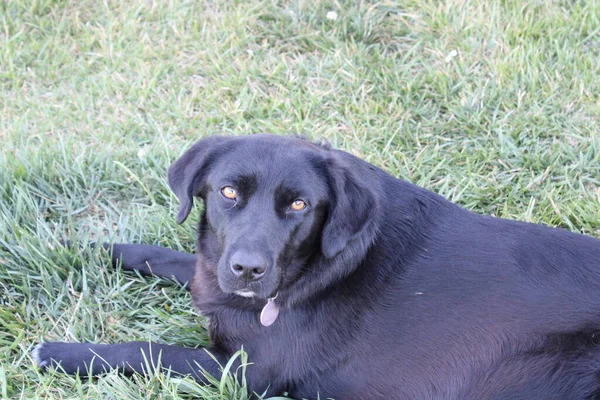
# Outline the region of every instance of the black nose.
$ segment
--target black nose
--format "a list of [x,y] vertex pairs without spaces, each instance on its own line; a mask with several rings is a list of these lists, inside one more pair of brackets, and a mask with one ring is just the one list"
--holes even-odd
[[248,280],[257,280],[264,276],[268,265],[265,258],[259,254],[242,250],[238,250],[231,256],[230,265],[231,270],[237,278]]

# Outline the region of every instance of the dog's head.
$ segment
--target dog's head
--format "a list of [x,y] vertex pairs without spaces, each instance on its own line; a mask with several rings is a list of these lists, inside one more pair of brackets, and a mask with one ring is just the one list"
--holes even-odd
[[265,298],[274,296],[279,290],[291,287],[303,274],[315,272],[306,270],[308,265],[315,267],[319,258],[330,260],[338,256],[354,242],[371,242],[373,216],[378,206],[376,197],[370,185],[354,171],[351,156],[300,139],[266,135],[256,135],[247,137],[208,137],[198,142],[170,167],[168,177],[170,186],[181,202],[176,222],[183,223],[191,211],[194,196],[202,198],[205,205],[200,228],[200,247],[203,239],[211,244],[201,251],[210,251],[215,254],[204,255],[214,259],[215,273],[222,291],[243,296]]

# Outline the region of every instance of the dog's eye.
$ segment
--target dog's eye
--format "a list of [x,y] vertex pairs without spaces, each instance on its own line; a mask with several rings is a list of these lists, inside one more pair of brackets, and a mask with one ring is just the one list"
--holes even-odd
[[222,195],[227,198],[232,200],[236,199],[236,197],[237,193],[236,193],[235,189],[230,186],[227,186],[221,189],[221,191]]
[[307,204],[302,200],[295,200],[291,205],[291,209],[295,211],[300,211],[306,208]]

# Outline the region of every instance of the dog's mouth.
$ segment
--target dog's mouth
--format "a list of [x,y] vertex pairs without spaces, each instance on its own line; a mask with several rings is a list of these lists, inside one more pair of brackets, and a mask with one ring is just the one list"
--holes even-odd
[[279,285],[272,285],[247,285],[244,287],[237,287],[232,290],[228,288],[221,287],[222,290],[227,293],[232,293],[238,296],[246,298],[268,299],[274,297],[277,293],[279,289]]
[[280,283],[276,276],[270,277],[265,276],[263,279],[252,281],[248,281],[237,279],[235,277],[219,274],[218,283],[221,290],[226,293],[232,293],[238,296],[246,298],[250,298],[267,299],[275,296],[279,289]]
[[235,293],[236,295],[248,298],[256,297],[258,295],[253,291],[245,289],[240,289],[242,290],[238,290],[234,291],[234,295]]

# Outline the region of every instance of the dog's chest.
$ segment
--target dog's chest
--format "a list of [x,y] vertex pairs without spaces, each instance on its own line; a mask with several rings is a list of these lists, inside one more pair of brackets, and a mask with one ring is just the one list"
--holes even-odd
[[248,361],[253,364],[248,370],[249,376],[268,381],[272,384],[286,388],[303,379],[311,379],[335,367],[351,351],[352,339],[343,344],[340,335],[330,335],[331,327],[310,313],[306,313],[301,310],[282,309],[276,321],[270,326],[266,327],[260,324],[259,313],[254,311],[227,310],[211,315],[209,329],[214,345],[231,355],[242,348],[248,353]]

